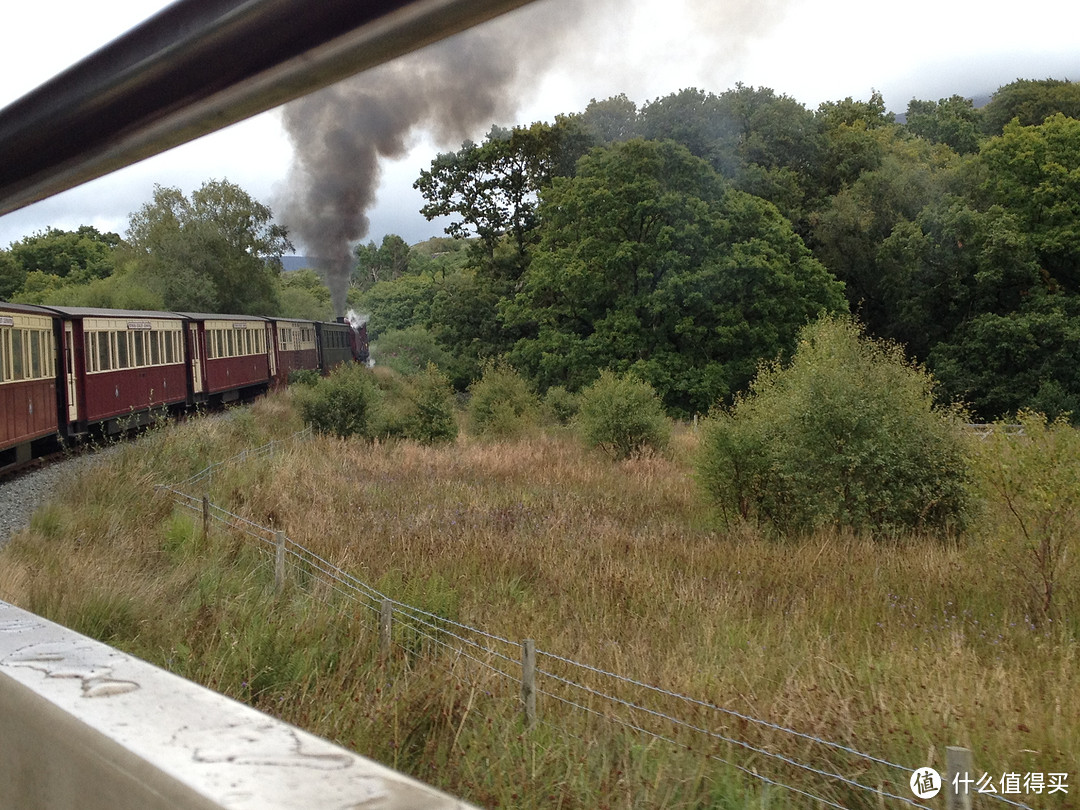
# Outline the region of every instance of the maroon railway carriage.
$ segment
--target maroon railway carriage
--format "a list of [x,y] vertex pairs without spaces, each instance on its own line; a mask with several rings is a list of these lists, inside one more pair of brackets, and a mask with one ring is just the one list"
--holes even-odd
[[190,382],[194,402],[215,401],[229,402],[265,390],[273,377],[272,334],[270,325],[265,318],[252,316],[191,313],[180,313],[187,321],[187,342],[190,361]]
[[47,307],[59,315],[63,388],[61,421],[66,422],[68,436],[83,433],[91,426],[102,424],[110,431],[148,423],[152,411],[186,403],[188,399],[187,371],[183,342],[183,318],[173,313],[83,308]]
[[274,384],[279,387],[287,385],[290,372],[298,370],[319,369],[320,363],[314,322],[294,319],[275,319],[271,321],[274,332],[274,346],[276,350],[276,368],[274,372]]
[[0,302],[0,468],[27,461],[31,458],[31,445],[37,440],[56,435],[59,429],[56,375],[56,315],[42,308]]

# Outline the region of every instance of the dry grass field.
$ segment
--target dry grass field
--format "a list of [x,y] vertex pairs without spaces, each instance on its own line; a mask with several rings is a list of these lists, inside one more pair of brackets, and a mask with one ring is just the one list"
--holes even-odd
[[[677,430],[668,453],[617,462],[587,450],[569,431],[537,430],[515,441],[487,442],[465,435],[445,448],[308,437],[267,458],[222,466],[207,491],[213,502],[286,535],[393,598],[509,640],[534,639],[540,649],[698,700],[700,704],[654,695],[656,711],[685,725],[651,717],[653,737],[630,730],[623,706],[584,692],[583,711],[541,694],[537,727],[523,726],[515,683],[438,645],[418,645],[381,660],[371,612],[320,588],[292,585],[277,595],[265,555],[246,536],[216,527],[204,541],[198,517],[181,512],[153,486],[183,479],[214,461],[301,428],[287,396],[276,396],[245,410],[158,429],[109,456],[98,471],[70,484],[0,555],[0,597],[86,632],[487,807],[818,807],[801,793],[763,786],[746,768],[845,807],[903,806],[724,740],[731,738],[908,798],[907,774],[812,741],[817,737],[910,768],[941,763],[945,745],[969,746],[981,772],[1068,772],[1069,794],[1012,797],[1040,808],[1080,807],[1079,548],[1071,541],[1080,505],[1009,491],[1010,445],[1005,438],[973,443],[983,507],[975,528],[963,538],[910,537],[885,543],[826,531],[798,540],[773,538],[751,525],[721,525],[693,481],[694,432]],[[707,708],[713,704],[799,732],[799,737]],[[629,704],[645,698],[631,683],[611,692]]]

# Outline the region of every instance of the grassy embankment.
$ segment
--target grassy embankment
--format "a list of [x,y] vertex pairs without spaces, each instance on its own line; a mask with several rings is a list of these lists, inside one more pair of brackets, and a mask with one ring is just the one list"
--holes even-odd
[[[546,650],[915,767],[953,743],[973,748],[977,767],[992,773],[1068,771],[1071,795],[1028,797],[1037,806],[1075,808],[1080,754],[1080,669],[1077,665],[1077,574],[1063,564],[1056,572],[1054,614],[1037,615],[1023,532],[1006,505],[991,502],[978,527],[960,543],[927,538],[884,544],[824,532],[800,542],[770,540],[752,527],[720,528],[694,486],[690,461],[695,435],[677,435],[670,455],[615,463],[585,451],[569,434],[539,434],[515,442],[485,443],[463,436],[451,447],[432,449],[410,443],[366,444],[314,437],[268,459],[229,466],[213,477],[211,500],[287,534],[393,597],[509,639],[533,638]],[[481,805],[527,807],[803,807],[809,802],[776,788],[761,802],[759,783],[701,754],[734,760],[851,807],[878,806],[874,798],[713,740],[705,744],[668,725],[661,732],[695,747],[693,755],[540,697],[541,726],[524,731],[514,684],[435,651],[378,662],[378,639],[368,612],[337,599],[327,606],[297,587],[275,596],[271,568],[246,538],[218,529],[203,543],[198,522],[153,493],[153,485],[190,476],[210,462],[299,429],[287,397],[276,397],[227,415],[159,429],[110,455],[100,469],[73,483],[0,554],[0,596],[353,748]],[[659,711],[909,797],[905,775],[681,702],[654,703]],[[617,708],[582,694],[579,699],[601,714]]]

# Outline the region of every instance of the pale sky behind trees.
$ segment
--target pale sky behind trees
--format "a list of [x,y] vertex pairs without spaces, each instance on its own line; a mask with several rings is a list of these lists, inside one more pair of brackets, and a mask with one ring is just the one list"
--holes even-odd
[[[890,111],[903,112],[911,98],[935,100],[952,95],[983,96],[1018,78],[1080,80],[1080,4],[1073,0],[1031,0],[1022,4],[992,0],[913,0],[878,4],[854,0],[542,0],[527,10],[513,13],[493,24],[534,29],[538,53],[522,53],[521,73],[507,88],[512,97],[502,120],[482,122],[470,137],[480,141],[492,123],[510,126],[583,110],[591,98],[602,99],[622,92],[639,105],[689,86],[719,93],[738,83],[769,87],[813,109],[821,102],[881,92]],[[1,218],[0,248],[49,226],[70,230],[84,224],[124,234],[130,213],[150,200],[155,182],[189,193],[210,178],[227,178],[275,209],[292,159],[292,148],[283,131],[279,111],[272,111]],[[10,103],[167,5],[159,0],[42,0],[9,4],[2,13],[8,37],[0,54],[0,107]],[[411,185],[437,152],[456,149],[460,143],[436,143],[434,137],[419,129],[405,158],[385,162],[366,241],[396,232],[412,243],[443,232],[439,223],[428,223],[418,212],[423,200]]]

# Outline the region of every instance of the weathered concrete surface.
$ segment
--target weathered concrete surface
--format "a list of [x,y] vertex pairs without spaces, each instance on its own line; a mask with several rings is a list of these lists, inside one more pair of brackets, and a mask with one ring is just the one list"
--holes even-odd
[[186,680],[11,605],[0,600],[0,810],[127,810],[230,808],[249,810],[405,810],[468,810],[469,806],[418,782]]

